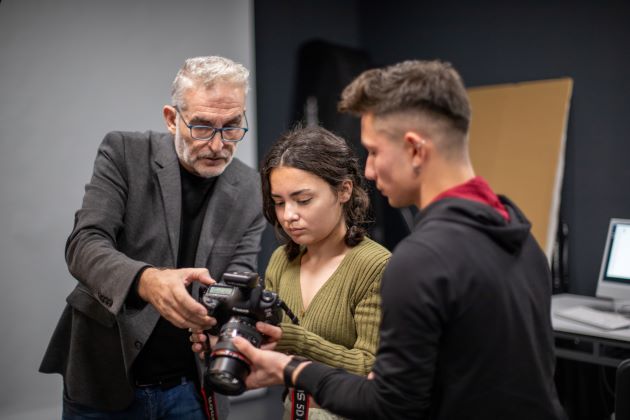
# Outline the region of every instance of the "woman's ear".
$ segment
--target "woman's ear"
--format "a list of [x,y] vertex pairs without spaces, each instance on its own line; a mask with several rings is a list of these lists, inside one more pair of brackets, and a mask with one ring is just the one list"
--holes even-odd
[[165,105],[163,108],[163,116],[168,130],[171,134],[175,135],[176,131],[176,124],[177,112],[175,108],[169,105]]
[[338,191],[338,198],[341,203],[345,203],[349,201],[352,195],[353,187],[353,183],[352,181],[348,179],[343,181]]

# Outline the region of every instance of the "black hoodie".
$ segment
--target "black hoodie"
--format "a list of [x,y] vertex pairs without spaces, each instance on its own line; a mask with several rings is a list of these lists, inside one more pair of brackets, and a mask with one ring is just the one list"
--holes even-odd
[[550,313],[551,281],[547,259],[530,233],[530,223],[515,205],[504,197],[500,197],[510,216],[509,222],[488,205],[460,198],[446,198],[433,203],[418,213],[413,232],[398,245],[384,274],[381,291],[383,311],[379,349],[374,368],[375,380],[368,380],[314,363],[306,367],[299,376],[298,384],[314,395],[321,406],[348,418],[433,419],[484,419],[537,420],[566,418],[558,401],[553,378],[554,355]]

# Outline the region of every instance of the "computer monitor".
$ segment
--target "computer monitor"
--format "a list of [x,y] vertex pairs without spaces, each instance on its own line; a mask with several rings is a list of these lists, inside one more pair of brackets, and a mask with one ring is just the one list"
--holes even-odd
[[630,303],[630,219],[619,219],[613,218],[610,221],[596,292],[596,296],[599,297],[612,299],[617,305],[624,301],[623,306]]

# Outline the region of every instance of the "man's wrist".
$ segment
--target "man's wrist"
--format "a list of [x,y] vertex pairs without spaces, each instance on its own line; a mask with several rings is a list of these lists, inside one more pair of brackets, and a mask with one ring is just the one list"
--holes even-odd
[[139,270],[136,274],[133,281],[130,286],[125,300],[125,304],[132,308],[142,308],[147,302],[140,296],[139,292],[139,288],[140,278],[144,272],[152,266],[146,265]]
[[151,266],[147,266],[142,269],[137,278],[137,285],[136,292],[141,299],[148,302],[148,293],[149,283],[151,282],[155,272],[159,271],[161,269]]
[[288,388],[293,387],[298,374],[306,363],[311,361],[305,357],[297,356],[293,356],[289,362],[285,366],[283,370],[283,377],[285,385]]

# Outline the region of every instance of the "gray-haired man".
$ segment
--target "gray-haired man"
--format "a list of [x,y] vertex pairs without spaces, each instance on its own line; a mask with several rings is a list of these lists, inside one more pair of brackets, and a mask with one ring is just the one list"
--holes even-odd
[[[76,213],[74,228],[66,243],[66,258],[70,272],[78,280],[53,336],[40,368],[44,373],[61,373],[64,378],[64,419],[87,418],[117,419],[122,418],[203,419],[207,416],[198,393],[199,377],[189,343],[187,328],[206,329],[215,322],[195,299],[200,283],[209,284],[226,271],[239,270],[255,271],[261,233],[265,225],[261,212],[261,196],[256,172],[233,157],[238,142],[244,138],[247,131],[245,100],[248,87],[248,71],[243,66],[223,57],[194,57],[186,61],[173,82],[172,105],[163,106],[163,114],[169,133],[110,132],[105,137],[97,153],[92,179],[86,187],[82,208]],[[218,401],[218,410],[222,418],[227,414],[225,403]]]

